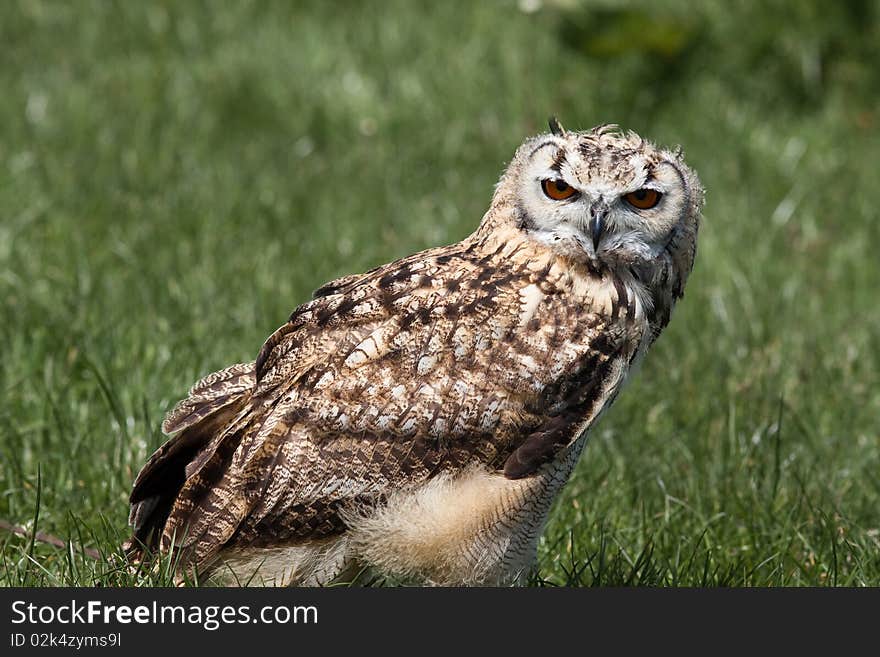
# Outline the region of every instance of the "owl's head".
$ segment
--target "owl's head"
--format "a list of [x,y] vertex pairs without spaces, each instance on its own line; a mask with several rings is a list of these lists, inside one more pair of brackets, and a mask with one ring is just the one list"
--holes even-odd
[[601,126],[585,132],[564,131],[555,119],[550,121],[551,132],[528,140],[518,150],[497,187],[494,203],[505,205],[518,228],[559,253],[597,268],[630,272],[648,284],[659,271],[658,266],[673,264],[685,278],[692,267],[703,192],[697,176],[684,162],[680,153],[659,149],[633,132],[621,132],[614,126]]

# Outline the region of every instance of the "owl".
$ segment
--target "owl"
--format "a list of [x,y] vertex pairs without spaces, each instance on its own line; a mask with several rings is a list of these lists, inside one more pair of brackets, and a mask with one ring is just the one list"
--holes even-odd
[[661,150],[636,134],[607,125],[580,132],[566,131],[552,118],[549,132],[523,142],[495,188],[490,207],[473,233],[458,243],[431,249],[325,284],[265,341],[254,362],[233,365],[198,381],[162,424],[170,439],[153,454],[136,478],[130,498],[133,535],[126,547],[134,563],[146,563],[145,555],[173,552],[182,578],[187,572],[222,584],[321,585],[350,580],[363,570],[403,582],[436,585],[502,585],[523,581],[535,564],[536,546],[554,498],[567,481],[597,420],[616,398],[628,376],[668,322],[693,265],[704,194],[697,176],[684,162],[680,151]]

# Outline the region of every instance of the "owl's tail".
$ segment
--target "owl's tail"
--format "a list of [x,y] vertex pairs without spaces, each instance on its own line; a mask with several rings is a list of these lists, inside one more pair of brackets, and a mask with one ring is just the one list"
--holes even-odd
[[227,428],[233,418],[246,407],[256,380],[253,363],[235,365],[207,376],[194,385],[187,396],[168,415],[163,424],[164,432],[174,435],[153,454],[137,476],[130,498],[131,505],[129,522],[133,528],[133,535],[124,547],[131,562],[138,563],[146,552],[154,552],[160,547],[163,531],[185,482],[213,457],[224,435],[229,438]]

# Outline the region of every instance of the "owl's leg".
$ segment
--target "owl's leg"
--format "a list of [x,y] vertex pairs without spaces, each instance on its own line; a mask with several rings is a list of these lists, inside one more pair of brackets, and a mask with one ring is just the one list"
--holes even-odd
[[528,573],[535,556],[535,548],[546,514],[547,504],[535,502],[543,499],[543,481],[537,477],[510,480],[499,473],[473,468],[457,475],[440,475],[417,488],[396,492],[380,507],[346,515],[353,554],[379,572],[400,581],[450,586],[506,585],[522,579],[519,573]]
[[212,566],[208,579],[210,583],[222,586],[323,586],[344,580],[352,567],[352,562],[347,538],[342,535],[319,540],[284,546],[265,548],[230,548],[221,552],[218,562]]

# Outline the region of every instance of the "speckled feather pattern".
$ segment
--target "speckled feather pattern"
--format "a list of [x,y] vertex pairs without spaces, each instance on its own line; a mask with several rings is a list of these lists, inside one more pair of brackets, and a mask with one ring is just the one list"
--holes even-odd
[[[539,137],[521,147],[477,232],[458,243],[418,253],[360,275],[349,276],[326,284],[266,341],[255,362],[236,365],[202,379],[168,417],[163,428],[174,436],[153,455],[136,480],[132,494],[133,554],[145,549],[180,550],[183,565],[206,573],[226,565],[238,576],[246,576],[249,558],[285,556],[268,584],[327,583],[356,561],[413,581],[448,585],[511,582],[527,571],[550,505],[576,462],[590,425],[615,397],[632,364],[661,332],[693,262],[692,242],[662,254],[648,282],[630,267],[624,271],[539,240],[511,181]],[[603,142],[607,132],[568,133],[581,178],[600,177],[601,164],[618,160],[615,176],[624,179],[645,162],[666,156],[628,134],[612,153],[591,151],[583,144]],[[697,210],[702,197],[686,201]],[[695,226],[680,229],[696,238]]]

